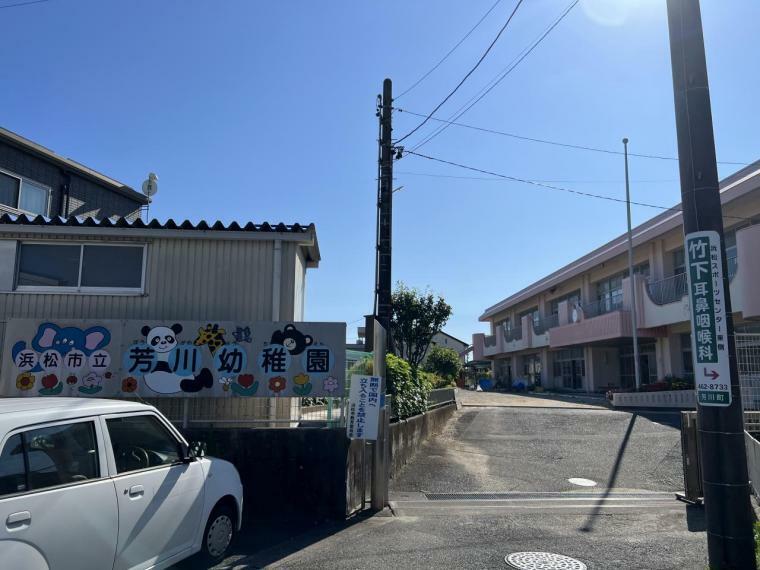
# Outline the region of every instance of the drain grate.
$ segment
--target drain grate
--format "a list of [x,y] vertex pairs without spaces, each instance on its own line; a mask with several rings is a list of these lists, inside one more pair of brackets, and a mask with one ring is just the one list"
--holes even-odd
[[493,493],[425,493],[426,499],[432,501],[470,500],[497,500],[512,499],[516,497],[516,493],[502,492],[497,492]]
[[517,552],[509,555],[505,557],[505,562],[517,570],[587,570],[587,565],[575,559],[562,555],[546,552]]

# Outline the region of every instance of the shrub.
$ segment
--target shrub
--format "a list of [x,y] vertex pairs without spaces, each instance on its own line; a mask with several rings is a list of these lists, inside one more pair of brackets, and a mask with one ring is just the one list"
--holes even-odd
[[426,358],[424,364],[424,370],[435,374],[449,381],[455,380],[459,375],[462,369],[462,364],[458,353],[454,349],[437,346],[431,349]]
[[[435,375],[419,371],[415,377],[408,362],[396,356],[390,354],[386,356],[387,389],[391,397],[393,409],[400,419],[423,413],[427,410],[427,396],[432,387],[432,379]],[[348,373],[349,379],[351,374],[365,375],[373,375],[373,360],[370,356],[353,365]]]

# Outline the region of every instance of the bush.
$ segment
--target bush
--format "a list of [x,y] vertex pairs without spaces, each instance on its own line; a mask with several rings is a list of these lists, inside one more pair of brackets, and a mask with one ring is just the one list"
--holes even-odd
[[418,380],[431,388],[428,389],[437,389],[455,386],[454,381],[440,376],[434,373],[421,370],[418,370],[417,375]]
[[440,377],[444,378],[450,382],[456,379],[459,375],[462,369],[462,364],[458,353],[454,349],[437,346],[431,349],[425,360],[424,366],[424,370],[435,374]]
[[[387,384],[387,389],[391,397],[394,412],[402,419],[423,413],[427,410],[427,397],[432,387],[432,379],[436,377],[431,374],[419,371],[415,377],[408,362],[391,354],[386,356]],[[373,360],[370,356],[353,365],[348,373],[349,380],[352,374],[373,375]]]

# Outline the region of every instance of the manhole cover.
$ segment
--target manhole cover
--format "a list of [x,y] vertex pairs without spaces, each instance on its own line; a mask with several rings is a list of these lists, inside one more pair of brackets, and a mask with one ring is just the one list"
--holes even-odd
[[581,478],[571,478],[567,480],[572,484],[580,486],[589,487],[593,487],[598,484],[594,481],[589,479]]
[[514,568],[520,570],[587,570],[587,565],[575,559],[562,555],[546,552],[516,552],[505,557],[505,561]]

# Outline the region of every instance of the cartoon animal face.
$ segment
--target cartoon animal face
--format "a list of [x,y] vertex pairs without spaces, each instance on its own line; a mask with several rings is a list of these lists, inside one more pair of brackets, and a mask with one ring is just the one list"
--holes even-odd
[[158,353],[167,353],[178,345],[177,335],[183,330],[181,324],[174,324],[170,327],[162,326],[153,327],[145,326],[140,330],[146,338],[147,343]]
[[291,355],[297,355],[303,352],[309,346],[313,343],[313,338],[309,335],[305,335],[296,329],[293,324],[287,324],[282,331],[276,331],[272,334],[271,341],[272,344],[279,344],[283,346],[289,351]]
[[32,342],[32,347],[39,352],[43,352],[49,349],[53,349],[64,355],[73,349],[81,350],[88,356],[93,352],[107,345],[110,341],[111,336],[109,331],[101,326],[95,326],[83,330],[75,327],[60,327],[52,323],[43,323],[39,328]]

